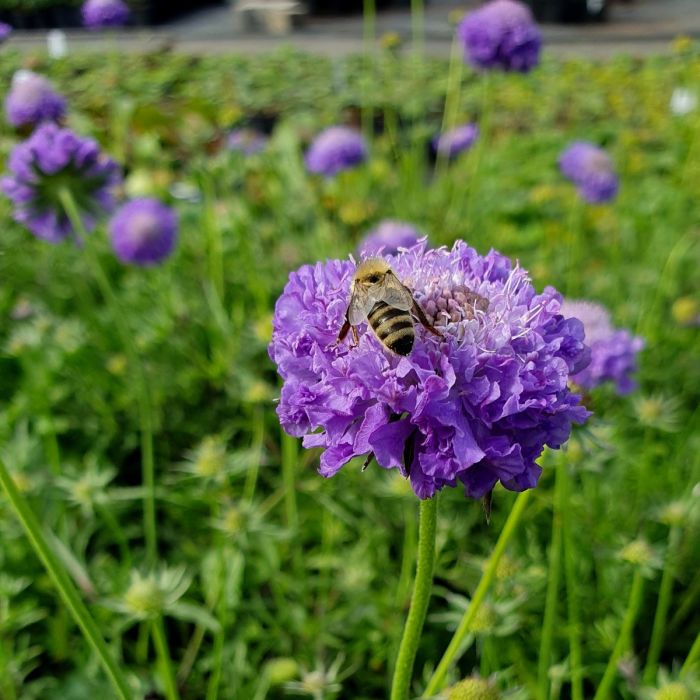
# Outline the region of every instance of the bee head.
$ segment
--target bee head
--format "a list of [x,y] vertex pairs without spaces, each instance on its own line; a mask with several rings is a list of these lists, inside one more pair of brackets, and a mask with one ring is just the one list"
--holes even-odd
[[355,273],[354,280],[356,284],[366,288],[370,287],[381,282],[390,270],[389,266],[382,258],[370,258],[361,262],[358,266]]

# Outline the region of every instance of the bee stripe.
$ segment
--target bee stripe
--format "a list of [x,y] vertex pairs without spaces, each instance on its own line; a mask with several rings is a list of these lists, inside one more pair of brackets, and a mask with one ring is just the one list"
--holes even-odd
[[389,349],[398,354],[404,356],[408,355],[411,352],[415,338],[415,334],[413,326],[412,324],[409,328],[403,328],[392,333],[384,339],[384,343]]
[[408,315],[405,314],[380,324],[374,329],[379,338],[383,340],[392,335],[404,329],[410,328],[412,329],[414,324]]
[[370,312],[368,319],[373,328],[376,328],[387,320],[406,314],[406,312],[390,306],[383,302],[378,302]]

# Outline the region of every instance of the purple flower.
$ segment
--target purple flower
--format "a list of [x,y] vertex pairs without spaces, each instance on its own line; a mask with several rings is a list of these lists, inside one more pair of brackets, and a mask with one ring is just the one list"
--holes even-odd
[[433,140],[432,145],[435,152],[440,154],[449,159],[452,159],[462,152],[468,150],[474,143],[478,137],[479,131],[478,127],[474,124],[466,124],[449,130],[442,134],[436,136]]
[[17,127],[27,125],[34,125],[43,121],[58,121],[65,115],[66,105],[64,98],[57,93],[47,79],[29,70],[19,70],[14,74],[10,89],[5,100],[5,108],[7,120],[12,126]]
[[572,376],[571,380],[578,386],[590,390],[608,381],[614,381],[618,394],[627,394],[637,386],[630,376],[636,369],[636,356],[644,347],[644,340],[625,329],[615,329],[611,324],[609,313],[602,305],[587,301],[565,300],[562,306],[562,313],[579,319],[583,324],[585,331],[585,341],[590,346],[591,356],[590,364],[586,368]]
[[400,248],[409,248],[415,245],[422,236],[411,224],[399,221],[387,219],[380,222],[377,226],[370,230],[361,242],[358,248],[359,256],[364,257],[381,254],[392,255],[397,253]]
[[308,150],[305,157],[306,167],[310,172],[331,177],[342,171],[353,167],[363,162],[366,158],[366,146],[362,135],[354,129],[341,126],[335,126],[327,129],[317,135]]
[[573,143],[564,150],[559,159],[559,166],[563,175],[575,184],[581,197],[588,203],[602,203],[612,200],[618,192],[619,183],[612,162],[608,154],[602,149],[590,143],[578,141]]
[[537,295],[525,271],[494,250],[483,257],[460,240],[451,248],[427,249],[424,241],[390,258],[394,272],[412,291],[427,316],[445,336],[437,339],[417,324],[415,345],[409,357],[401,357],[386,350],[364,323],[359,327],[360,341],[356,348],[349,342],[335,343],[348,306],[354,267],[351,261],[335,260],[304,266],[292,274],[276,305],[269,353],[284,381],[277,411],[283,428],[293,436],[303,436],[304,447],[322,447],[320,474],[330,477],[352,458],[373,453],[379,466],[399,469],[410,481],[419,498],[429,498],[439,489],[462,482],[469,497],[482,497],[500,480],[509,489],[519,491],[536,486],[541,469],[535,462],[545,445],[558,449],[568,438],[572,423],[583,423],[589,414],[568,387],[569,374],[582,370],[589,358],[581,322],[561,315],[561,297],[552,287]]
[[239,152],[245,155],[251,155],[263,151],[267,145],[268,139],[266,136],[250,128],[236,129],[229,133],[226,142],[228,150]]
[[169,256],[174,247],[177,233],[177,218],[175,212],[156,199],[150,198],[135,199],[120,207],[110,221],[110,235],[113,248],[117,256],[122,262],[142,266],[149,266],[157,264]]
[[13,30],[12,26],[4,22],[0,22],[0,43],[4,43],[9,37]]
[[114,206],[112,189],[122,181],[119,166],[104,154],[95,140],[82,138],[70,130],[49,122],[39,126],[27,140],[14,147],[8,159],[10,174],[0,179],[0,188],[14,203],[14,218],[39,238],[54,243],[62,241],[74,231],[64,211],[60,194],[65,190],[71,194],[77,206],[86,230],[92,230],[100,214],[111,211]]
[[86,0],[82,6],[82,17],[84,26],[90,29],[98,29],[123,26],[127,23],[130,13],[129,7],[121,0]]
[[465,57],[474,67],[481,69],[499,68],[508,71],[528,72],[538,64],[541,46],[541,35],[530,10],[526,5],[515,0],[492,0],[483,6],[468,14],[457,27],[458,37],[464,45]]

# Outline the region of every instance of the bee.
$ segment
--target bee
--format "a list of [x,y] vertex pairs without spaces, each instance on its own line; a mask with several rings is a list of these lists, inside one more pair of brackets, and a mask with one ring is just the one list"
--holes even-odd
[[336,342],[342,342],[351,328],[356,346],[359,341],[356,326],[366,320],[381,343],[389,350],[401,356],[409,355],[415,342],[414,317],[431,333],[441,338],[442,334],[433,327],[407,287],[403,285],[385,261],[379,258],[370,258],[360,263],[357,268],[351,286],[351,295],[344,322]]

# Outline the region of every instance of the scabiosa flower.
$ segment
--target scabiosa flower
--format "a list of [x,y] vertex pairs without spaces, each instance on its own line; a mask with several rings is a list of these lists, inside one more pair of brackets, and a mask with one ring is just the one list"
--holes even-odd
[[19,70],[14,74],[10,89],[5,100],[5,108],[7,120],[13,127],[36,124],[45,121],[58,121],[65,115],[66,105],[64,98],[56,92],[49,81],[42,76],[28,70]]
[[573,422],[582,423],[589,414],[567,385],[569,374],[581,371],[588,359],[581,322],[561,315],[561,297],[552,287],[537,295],[525,271],[494,250],[483,257],[460,240],[451,248],[428,249],[424,241],[390,258],[393,271],[411,290],[430,321],[445,335],[442,339],[426,334],[418,324],[415,344],[409,357],[399,357],[386,350],[364,323],[360,328],[359,346],[335,342],[345,316],[355,267],[351,261],[335,260],[304,266],[292,274],[276,305],[269,353],[284,381],[277,411],[283,427],[290,435],[303,436],[304,447],[323,447],[319,472],[329,478],[355,456],[373,454],[380,467],[398,469],[410,480],[416,495],[426,499],[445,486],[464,485],[467,495],[476,498],[485,495],[499,480],[509,489],[519,491],[535,486],[541,470],[535,461],[546,445],[556,449],[567,440]]
[[365,142],[361,134],[352,128],[340,126],[335,126],[327,129],[317,135],[306,153],[305,160],[307,169],[313,173],[331,177],[342,171],[353,167],[363,162],[367,154]]
[[630,376],[636,369],[637,355],[644,346],[643,338],[632,335],[627,329],[616,329],[612,326],[609,313],[602,305],[587,301],[565,300],[562,307],[564,315],[577,318],[582,322],[585,330],[585,341],[591,350],[591,360],[588,366],[580,372],[573,375],[571,379],[578,386],[590,390],[608,381],[614,381],[618,394],[630,393],[636,386]]
[[541,35],[530,10],[526,5],[515,0],[492,0],[466,16],[458,26],[458,37],[464,45],[465,57],[474,67],[481,69],[499,68],[506,71],[528,72],[538,64],[541,47]]
[[364,257],[379,254],[393,255],[401,248],[409,248],[415,245],[422,236],[411,224],[399,221],[387,219],[382,221],[375,227],[369,231],[361,242],[358,249],[360,256]]
[[588,142],[578,141],[568,146],[560,156],[559,165],[562,173],[577,186],[580,196],[586,201],[593,204],[606,202],[611,200],[616,196],[619,186],[619,182],[612,161],[607,153],[602,149]]
[[81,12],[84,26],[90,29],[98,29],[123,26],[128,21],[130,13],[129,7],[121,0],[86,0],[82,6]]
[[13,30],[12,26],[4,22],[0,22],[0,43],[4,43],[9,37]]
[[174,211],[154,198],[137,198],[120,207],[111,220],[109,228],[112,245],[117,256],[122,262],[142,266],[155,265],[169,256],[175,245],[177,230],[177,218]]
[[479,131],[478,127],[474,124],[466,124],[452,129],[438,135],[433,139],[432,144],[433,150],[437,153],[449,159],[451,159],[463,152],[471,148],[478,137]]
[[229,133],[226,142],[228,150],[239,152],[245,155],[251,155],[263,151],[267,145],[268,139],[265,135],[253,129],[247,128],[236,129]]
[[0,188],[15,204],[14,219],[24,225],[37,237],[53,243],[59,242],[74,232],[61,203],[60,194],[63,189],[70,192],[80,213],[86,230],[92,230],[100,214],[111,212],[114,206],[113,189],[122,181],[119,166],[104,154],[95,140],[80,137],[70,130],[51,123],[44,123],[38,127],[30,137],[12,150],[8,162],[10,174],[0,180]]

